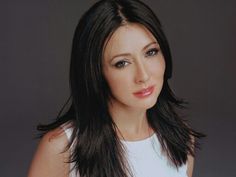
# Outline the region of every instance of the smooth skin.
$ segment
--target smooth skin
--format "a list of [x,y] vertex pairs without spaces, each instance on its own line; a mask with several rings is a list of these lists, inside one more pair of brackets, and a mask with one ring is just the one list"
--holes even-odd
[[69,171],[69,164],[65,162],[67,162],[69,158],[69,151],[62,153],[65,149],[68,142],[66,135],[61,128],[58,128],[54,130],[50,132],[49,132],[41,139],[36,152],[33,159],[29,170],[28,177],[68,177]]
[[[130,23],[118,28],[112,36],[109,41],[104,52],[103,69],[104,75],[110,87],[113,98],[109,106],[109,110],[112,117],[123,137],[127,140],[132,141],[144,139],[150,136],[150,131],[153,133],[148,124],[146,114],[147,109],[153,107],[156,102],[162,88],[165,68],[165,61],[160,49],[160,47],[157,41],[150,32],[140,25],[136,24],[130,24]],[[151,86],[155,86],[153,93],[149,96],[145,98],[137,98],[133,93]]]
[[[147,138],[151,134],[155,132],[148,126],[146,114],[146,110],[152,107],[156,102],[162,88],[165,68],[165,61],[157,41],[151,33],[144,27],[138,24],[128,23],[123,26],[119,27],[111,37],[108,42],[104,51],[103,62],[103,73],[109,85],[113,97],[109,105],[109,111],[118,128],[117,132],[120,137],[130,141],[135,141]],[[40,143],[34,157],[30,168],[28,177],[68,177],[69,169],[69,164],[64,162],[68,161],[70,152],[68,151],[62,153],[68,142],[66,134],[59,128],[46,134],[40,142]],[[141,99],[136,97],[133,93],[152,85],[155,86],[154,92],[149,96]],[[187,173],[188,177],[192,177],[194,159],[189,154],[187,164]]]

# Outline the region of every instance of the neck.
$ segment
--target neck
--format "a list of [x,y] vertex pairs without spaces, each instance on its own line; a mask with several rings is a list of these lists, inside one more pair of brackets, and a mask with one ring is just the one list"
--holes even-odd
[[110,105],[109,106],[109,110],[112,118],[117,127],[117,133],[120,138],[120,139],[124,139],[130,141],[132,141],[144,139],[150,136],[153,132],[150,128],[148,124],[146,112],[146,109],[136,108],[132,108],[122,105],[112,104]]

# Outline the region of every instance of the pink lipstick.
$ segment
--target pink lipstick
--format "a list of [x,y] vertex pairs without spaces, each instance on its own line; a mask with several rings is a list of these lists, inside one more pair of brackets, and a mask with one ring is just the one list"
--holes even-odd
[[147,97],[152,94],[154,90],[154,86],[151,86],[145,89],[143,89],[137,92],[133,93],[136,97],[140,98],[144,98]]

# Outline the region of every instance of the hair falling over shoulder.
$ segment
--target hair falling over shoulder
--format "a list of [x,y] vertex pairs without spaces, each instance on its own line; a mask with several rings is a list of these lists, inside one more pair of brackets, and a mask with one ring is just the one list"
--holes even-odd
[[75,167],[79,172],[81,177],[127,177],[132,175],[124,157],[124,150],[118,137],[115,131],[116,126],[111,117],[108,110],[108,103],[111,93],[108,85],[102,73],[102,60],[104,47],[107,41],[118,27],[127,23],[137,23],[142,25],[148,29],[158,41],[164,57],[165,58],[166,68],[164,76],[164,84],[161,92],[155,105],[147,111],[148,122],[155,131],[163,149],[166,153],[169,159],[177,168],[186,163],[188,154],[195,156],[194,149],[198,147],[198,139],[205,136],[205,135],[194,130],[178,115],[177,109],[184,109],[186,102],[176,97],[169,87],[168,82],[172,74],[172,60],[169,45],[159,20],[150,8],[142,2],[138,0],[100,0],[91,7],[82,17],[78,23],[74,35],[71,54],[70,73],[70,86],[71,96],[65,105],[70,107],[64,115],[60,112],[58,118],[50,124],[46,125],[39,125],[37,129],[45,133],[64,124],[70,122],[73,128],[72,139],[68,147],[75,141],[74,147],[71,155],[70,162],[75,162]]

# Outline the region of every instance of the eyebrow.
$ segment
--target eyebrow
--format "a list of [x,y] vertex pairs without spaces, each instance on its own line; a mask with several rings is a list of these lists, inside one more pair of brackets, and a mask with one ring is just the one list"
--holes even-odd
[[[128,53],[120,53],[122,54],[118,54],[112,57],[110,60],[111,62],[114,58],[118,57],[123,56],[129,56],[132,54]],[[154,41],[150,43],[145,46],[142,50],[143,50],[147,49],[150,45],[157,44],[157,43],[158,42]]]

